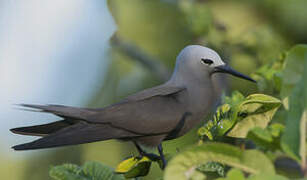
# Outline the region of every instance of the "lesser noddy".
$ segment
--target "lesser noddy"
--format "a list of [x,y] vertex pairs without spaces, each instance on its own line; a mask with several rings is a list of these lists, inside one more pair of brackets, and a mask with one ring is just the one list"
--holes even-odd
[[161,142],[165,140],[169,140],[177,138],[183,135],[201,122],[204,117],[212,108],[216,100],[212,79],[213,73],[226,73],[254,82],[251,78],[232,69],[222,61],[220,57],[214,50],[198,45],[191,45],[184,48],[177,57],[175,69],[170,79],[163,84],[149,89],[144,90],[133,95],[129,96],[118,103],[102,108],[97,109],[72,107],[59,105],[44,105],[22,104],[20,105],[29,108],[33,108],[41,112],[46,112],[54,114],[62,118],[62,120],[42,125],[23,127],[11,129],[12,133],[42,137],[31,142],[11,147],[16,150],[26,150],[47,148],[101,141],[113,139],[133,141],[141,155],[147,154],[143,150],[141,146],[157,147],[162,161],[165,167],[166,162],[164,158]]

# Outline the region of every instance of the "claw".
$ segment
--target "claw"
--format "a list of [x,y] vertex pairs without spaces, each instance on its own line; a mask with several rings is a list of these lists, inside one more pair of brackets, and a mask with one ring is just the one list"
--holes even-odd
[[149,153],[143,152],[144,153],[140,154],[140,156],[144,156],[148,157],[151,161],[157,161],[161,159],[161,157],[153,153]]

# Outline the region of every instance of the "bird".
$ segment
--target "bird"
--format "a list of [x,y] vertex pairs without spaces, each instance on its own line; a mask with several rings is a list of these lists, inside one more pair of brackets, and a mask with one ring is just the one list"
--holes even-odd
[[[18,145],[11,147],[15,150],[28,150],[39,149],[81,144],[114,139],[133,142],[141,156],[142,154],[161,159],[165,168],[166,162],[163,152],[162,141],[171,140],[182,136],[201,122],[206,115],[211,111],[218,98],[215,95],[212,78],[215,73],[227,73],[237,77],[245,79],[252,82],[257,82],[246,75],[236,71],[226,64],[216,52],[210,48],[199,45],[190,45],[181,50],[177,57],[175,67],[170,79],[162,84],[139,92],[129,96],[114,104],[101,108],[83,108],[58,105],[47,105],[19,104],[22,106],[40,112],[51,113],[63,119],[51,123],[25,127],[21,127],[10,129],[11,132],[22,135],[40,136],[40,138],[31,142]],[[142,149],[145,147],[157,148],[160,156],[147,153]]]

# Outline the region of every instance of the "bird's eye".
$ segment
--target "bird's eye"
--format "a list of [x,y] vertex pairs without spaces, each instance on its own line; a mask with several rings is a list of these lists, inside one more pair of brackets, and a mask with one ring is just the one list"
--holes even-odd
[[213,64],[213,61],[209,59],[206,59],[202,58],[201,61],[205,64],[209,65]]

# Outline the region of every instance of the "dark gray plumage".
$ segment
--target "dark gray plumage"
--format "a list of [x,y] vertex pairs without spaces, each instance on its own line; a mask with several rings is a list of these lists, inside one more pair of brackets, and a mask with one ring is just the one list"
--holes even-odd
[[[176,138],[183,135],[198,124],[211,109],[215,102],[216,98],[211,76],[216,72],[226,72],[245,79],[253,81],[252,79],[233,70],[226,66],[217,53],[208,48],[196,45],[192,45],[187,47],[181,51],[177,58],[175,70],[170,80],[163,84],[140,92],[130,96],[118,103],[104,108],[96,109],[71,107],[56,105],[38,105],[22,104],[23,107],[32,108],[45,112],[52,113],[63,118],[63,120],[43,125],[10,129],[13,133],[25,135],[42,136],[41,138],[32,142],[15,146],[12,149],[21,150],[38,149],[86,143],[111,139],[129,140],[134,142],[139,148],[138,144],[153,147],[157,147],[162,141]],[[159,151],[163,152],[160,146]]]

